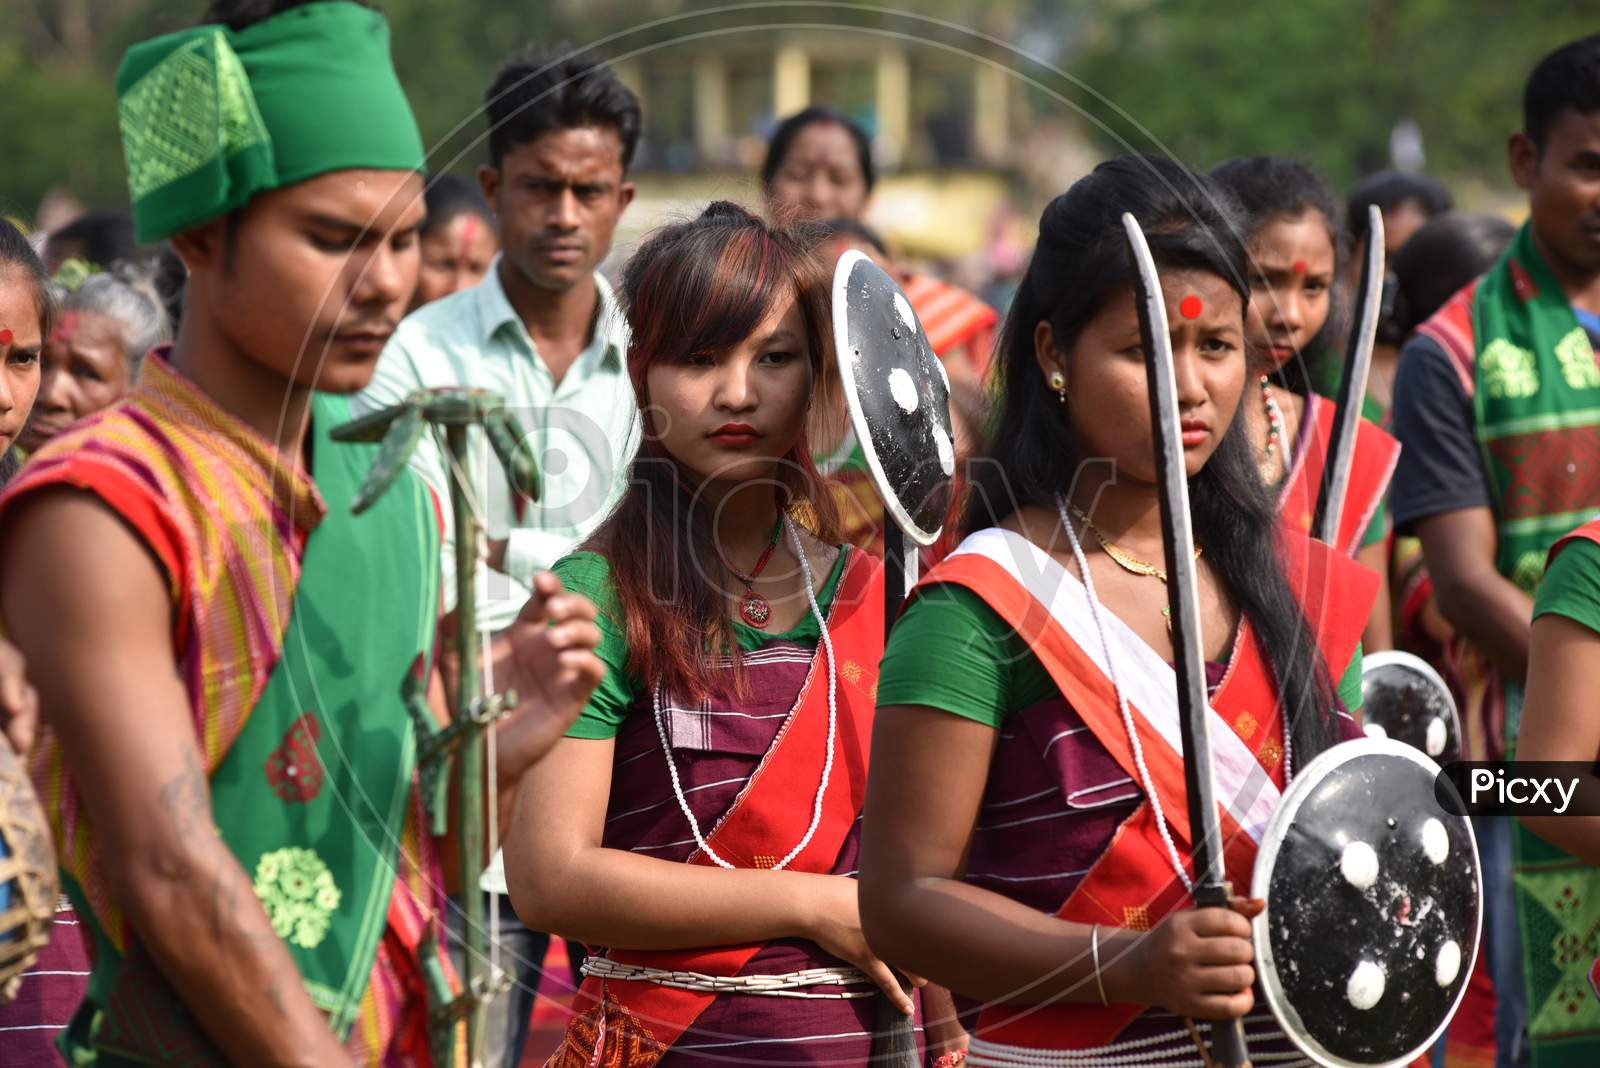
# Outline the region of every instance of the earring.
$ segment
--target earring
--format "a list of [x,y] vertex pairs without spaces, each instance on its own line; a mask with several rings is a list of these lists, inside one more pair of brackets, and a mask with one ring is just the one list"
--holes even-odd
[[1049,385],[1051,389],[1057,393],[1059,402],[1064,405],[1066,400],[1066,384],[1063,374],[1059,371],[1052,371],[1049,377]]

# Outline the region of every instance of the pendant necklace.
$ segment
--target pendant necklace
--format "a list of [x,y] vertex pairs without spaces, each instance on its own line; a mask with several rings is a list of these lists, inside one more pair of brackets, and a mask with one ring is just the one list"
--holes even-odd
[[739,604],[740,615],[747,624],[758,629],[764,629],[770,620],[772,612],[771,604],[767,599],[753,590],[753,584],[768,564],[777,546],[783,527],[783,518],[781,514],[768,544],[748,576],[727,563],[728,568],[746,587]]
[[[1097,540],[1108,556],[1124,570],[1137,575],[1155,577],[1164,584],[1168,584],[1168,574],[1163,568],[1135,557],[1115,545],[1076,504],[1069,504],[1072,513]],[[1163,606],[1162,611],[1169,633],[1171,629],[1170,606]],[[1197,561],[1202,553],[1202,548],[1196,545],[1193,556]]]

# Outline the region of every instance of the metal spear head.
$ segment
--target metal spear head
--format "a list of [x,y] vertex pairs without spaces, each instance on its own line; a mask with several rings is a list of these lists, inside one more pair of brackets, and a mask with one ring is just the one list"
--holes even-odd
[[401,403],[368,413],[331,429],[330,435],[333,440],[345,443],[376,443],[383,439],[391,423],[412,405],[410,398]]
[[485,430],[492,448],[502,465],[512,489],[536,503],[539,499],[542,489],[540,472],[533,451],[515,418],[502,408],[488,414],[485,419]]
[[422,413],[418,408],[407,405],[387,410],[393,413],[392,420],[382,438],[378,456],[362,485],[352,505],[355,514],[360,514],[368,508],[388,489],[404,470],[426,428]]

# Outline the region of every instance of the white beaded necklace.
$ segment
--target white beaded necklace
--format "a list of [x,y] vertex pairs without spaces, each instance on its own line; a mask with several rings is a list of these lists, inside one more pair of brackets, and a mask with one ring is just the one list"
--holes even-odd
[[[1055,499],[1061,524],[1066,532],[1087,593],[1089,607],[1100,638],[1107,669],[1117,696],[1121,715],[1141,782],[1150,800],[1157,827],[1174,870],[1187,891],[1193,892],[1192,881],[1185,870],[1171,837],[1160,800],[1146,766],[1142,749],[1127,700],[1120,685],[1092,576],[1078,538],[1070,522],[1064,498],[1057,491]],[[1292,753],[1290,728],[1287,713],[1283,717],[1283,756],[1285,789],[1290,782]]]
[[[779,861],[771,866],[771,870],[782,870],[802,852],[812,839],[820,823],[824,798],[833,768],[837,720],[835,656],[826,621],[821,612],[816,599],[810,567],[793,522],[785,515],[783,522],[802,571],[809,607],[819,627],[820,639],[826,655],[828,675],[828,719],[826,757],[809,827],[797,845]],[[666,731],[661,701],[661,687],[658,681],[654,688],[653,699],[654,719],[662,745],[674,796],[689,825],[698,847],[718,866],[730,870],[736,867],[715,852],[705,839],[698,821],[686,801]]]
[[1129,705],[1121,687],[1092,576],[1078,538],[1069,519],[1064,499],[1058,491],[1055,498],[1061,524],[1066,532],[1086,590],[1091,614],[1099,635],[1108,673],[1116,693],[1122,719],[1142,786],[1150,800],[1158,831],[1166,848],[1171,865],[1187,891],[1193,892],[1193,884],[1181,861],[1170,833],[1161,802],[1148,770]]

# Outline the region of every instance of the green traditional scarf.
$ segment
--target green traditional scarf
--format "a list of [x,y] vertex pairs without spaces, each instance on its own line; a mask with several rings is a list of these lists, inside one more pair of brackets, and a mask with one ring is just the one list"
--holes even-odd
[[[1559,283],[1537,251],[1525,224],[1501,259],[1477,285],[1471,307],[1475,360],[1475,426],[1493,493],[1498,542],[1496,566],[1500,573],[1531,595],[1537,590],[1551,543],[1593,515],[1600,502],[1600,372],[1594,352]],[[1513,823],[1514,893],[1523,957],[1532,1068],[1588,1068],[1600,1062],[1600,1003],[1589,988],[1588,970],[1600,950],[1600,872]],[[1514,750],[1524,694],[1520,681],[1504,685],[1508,755]]]
[[235,32],[222,25],[205,25],[136,44],[125,55],[117,79],[119,118],[138,239],[147,242],[164,239],[241,207],[257,194],[335,170],[357,168],[421,170],[425,161],[420,134],[390,58],[388,25],[379,12],[336,0],[294,8]]

